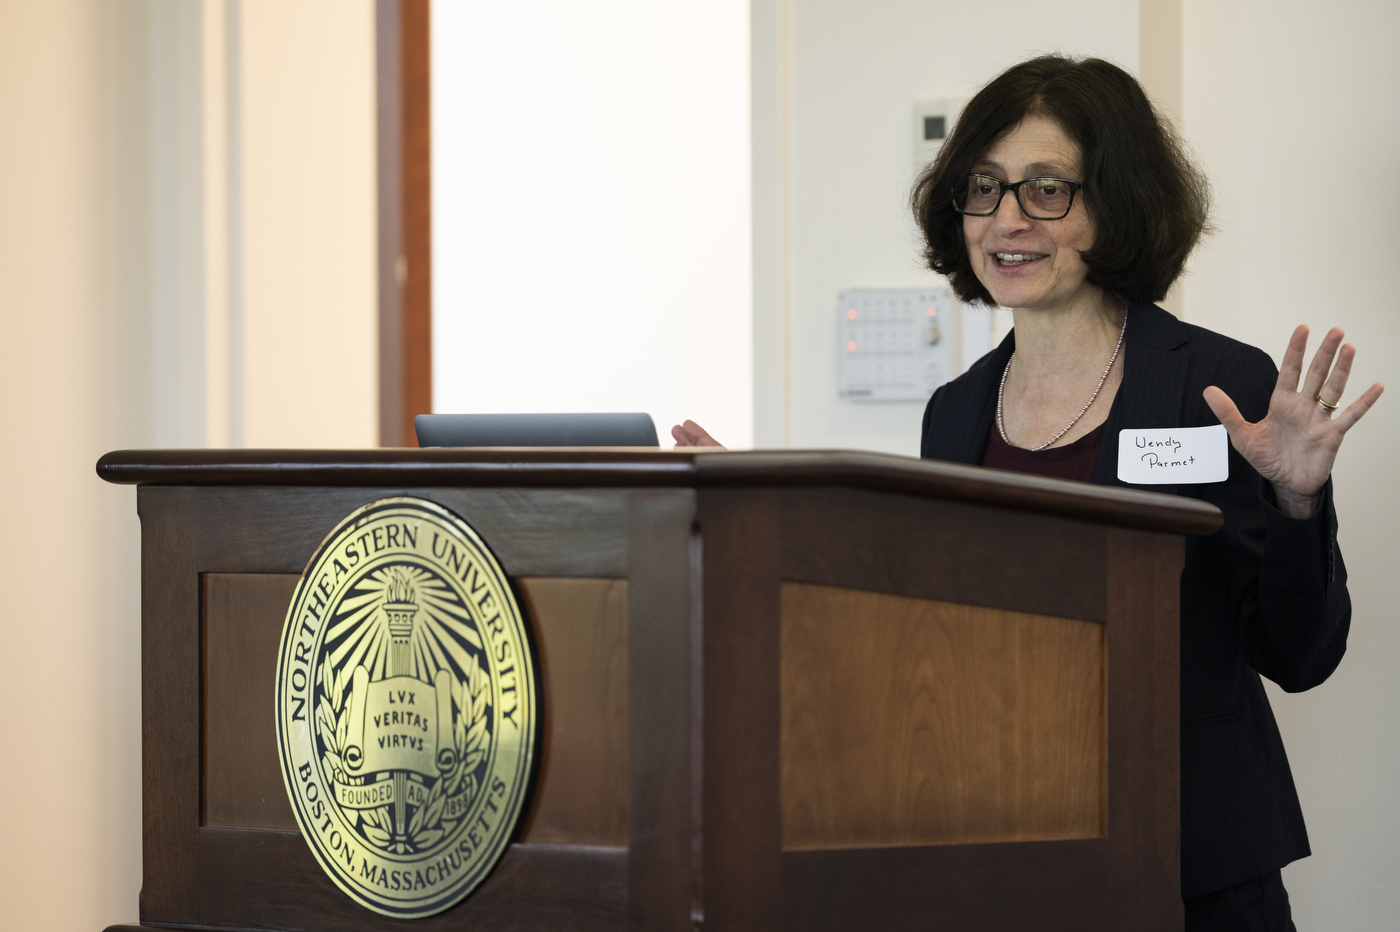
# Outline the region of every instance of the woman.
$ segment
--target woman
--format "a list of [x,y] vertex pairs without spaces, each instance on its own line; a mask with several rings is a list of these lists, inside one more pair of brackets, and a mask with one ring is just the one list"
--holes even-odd
[[[1328,476],[1343,436],[1382,394],[1378,383],[1335,417],[1355,354],[1338,329],[1329,331],[1304,375],[1307,327],[1296,328],[1278,373],[1266,353],[1176,319],[1155,306],[1175,279],[1207,224],[1207,187],[1132,76],[1106,61],[1045,56],[1014,66],[975,95],[912,196],[930,268],[947,276],[962,301],[1012,307],[1015,331],[998,347],[932,396],[923,419],[922,456],[1116,485],[1120,429],[1225,426],[1230,440],[1226,481],[1148,489],[1201,498],[1222,508],[1225,526],[1210,538],[1188,538],[1181,588],[1182,878],[1188,929],[1293,929],[1279,868],[1310,853],[1302,816],[1281,740],[1258,674],[1293,692],[1320,684],[1340,662],[1351,616]],[[672,432],[682,446],[714,443],[689,421]]]

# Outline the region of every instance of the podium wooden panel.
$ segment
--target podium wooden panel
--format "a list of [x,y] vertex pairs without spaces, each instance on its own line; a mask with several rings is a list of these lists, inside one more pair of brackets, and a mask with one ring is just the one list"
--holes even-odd
[[1103,835],[1105,788],[1104,626],[1099,623],[785,581],[782,585],[780,664],[781,782],[784,850],[1090,838]]
[[[136,483],[143,536],[143,925],[169,928],[418,929],[1178,929],[1178,590],[1183,534],[1214,531],[1220,512],[1196,501],[873,454],[578,450],[385,450],[375,451],[124,451],[104,456],[97,469],[108,481]],[[296,829],[277,768],[272,711],[273,666],[283,615],[298,575],[328,530],[361,504],[401,493],[429,498],[464,515],[492,547],[523,593],[541,655],[544,741],[531,802],[513,843],[493,873],[458,907],[412,924],[386,919],[353,903],[322,873]]]

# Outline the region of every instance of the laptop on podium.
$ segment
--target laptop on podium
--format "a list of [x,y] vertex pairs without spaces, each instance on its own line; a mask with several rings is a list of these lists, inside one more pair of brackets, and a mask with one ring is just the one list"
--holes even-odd
[[415,429],[419,447],[658,447],[658,438],[651,415],[644,413],[576,413],[572,414],[422,414],[415,417]]

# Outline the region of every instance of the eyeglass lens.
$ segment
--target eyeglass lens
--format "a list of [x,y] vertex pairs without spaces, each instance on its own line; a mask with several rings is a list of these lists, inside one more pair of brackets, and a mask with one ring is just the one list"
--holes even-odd
[[[1056,179],[1028,179],[1019,185],[1017,192],[1021,207],[1031,217],[1037,219],[1059,219],[1067,214],[1072,201],[1073,189]],[[1002,192],[1002,182],[990,176],[975,174],[969,176],[967,194],[963,209],[965,213],[986,215],[993,213],[997,209]]]

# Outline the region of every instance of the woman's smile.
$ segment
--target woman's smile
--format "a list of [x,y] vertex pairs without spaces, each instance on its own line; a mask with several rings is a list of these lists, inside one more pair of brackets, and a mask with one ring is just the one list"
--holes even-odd
[[993,254],[999,266],[1003,268],[1024,267],[1029,264],[1046,258],[1045,254],[1040,253],[1008,252],[994,252]]

